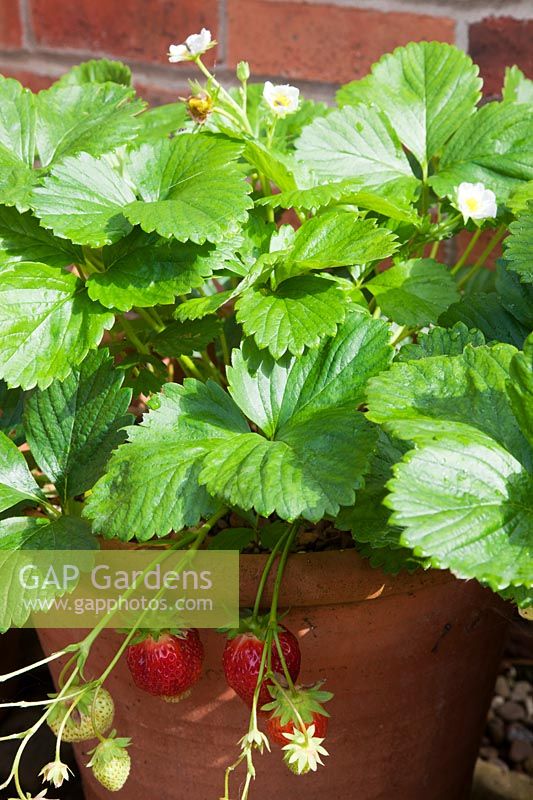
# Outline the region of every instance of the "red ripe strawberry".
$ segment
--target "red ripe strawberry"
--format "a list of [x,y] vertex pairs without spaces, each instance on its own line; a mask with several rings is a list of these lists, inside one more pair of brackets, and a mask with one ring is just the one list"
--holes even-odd
[[282,747],[288,744],[289,740],[283,734],[292,734],[301,729],[301,725],[295,710],[307,729],[314,724],[314,737],[325,739],[329,723],[329,715],[322,704],[329,701],[333,695],[321,689],[322,682],[310,688],[296,687],[294,691],[288,690],[281,691],[278,687],[271,687],[272,701],[265,706],[263,710],[271,712],[266,725],[268,739]]
[[[223,665],[227,683],[241,698],[250,708],[253,703],[253,699],[257,684],[264,645],[262,636],[261,624],[246,620],[241,625],[241,631],[228,640],[223,655]],[[280,644],[289,674],[294,682],[299,674],[301,662],[301,655],[298,640],[285,626],[279,626],[278,633]],[[275,643],[272,643],[272,671],[283,679],[284,673],[283,666]],[[258,710],[272,698],[267,684],[272,682],[264,679],[259,695]]]
[[[298,724],[290,720],[284,725],[281,724],[281,717],[273,715],[268,718],[266,726],[266,732],[270,741],[282,746],[287,745],[289,740],[283,734],[291,734],[300,729]],[[316,712],[311,715],[312,719],[304,723],[307,729],[313,724],[315,728],[314,736],[321,738],[325,738],[327,733],[329,722],[329,718]]]
[[139,642],[129,647],[127,651],[127,662],[135,684],[141,689],[153,695],[160,696],[168,702],[176,702],[189,695],[191,688],[200,678],[204,656],[204,649],[196,629],[185,629],[178,632],[149,633]]

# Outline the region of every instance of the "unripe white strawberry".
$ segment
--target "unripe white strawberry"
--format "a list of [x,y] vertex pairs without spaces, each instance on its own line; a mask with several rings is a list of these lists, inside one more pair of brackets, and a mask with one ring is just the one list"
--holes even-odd
[[92,753],[92,757],[87,766],[91,768],[94,776],[108,791],[113,792],[120,791],[128,779],[131,767],[131,758],[126,748],[130,745],[130,739],[122,738],[118,739],[110,738],[100,743]]
[[[62,742],[81,742],[97,738],[93,723],[93,718],[99,733],[104,734],[109,730],[113,722],[114,714],[114,705],[112,697],[106,689],[100,687],[99,691],[92,689],[87,692],[76,706],[66,723],[62,735]],[[54,706],[47,722],[53,733],[57,736],[65,716],[73,701],[69,700],[61,702]]]

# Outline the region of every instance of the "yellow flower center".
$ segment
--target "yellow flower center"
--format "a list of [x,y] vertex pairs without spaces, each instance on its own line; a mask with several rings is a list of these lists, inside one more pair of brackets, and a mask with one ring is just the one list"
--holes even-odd
[[286,108],[290,106],[290,100],[287,95],[280,93],[275,96],[274,101],[274,106]]
[[471,197],[466,199],[466,205],[467,209],[471,212],[476,212],[479,208],[480,204],[478,199],[474,197]]

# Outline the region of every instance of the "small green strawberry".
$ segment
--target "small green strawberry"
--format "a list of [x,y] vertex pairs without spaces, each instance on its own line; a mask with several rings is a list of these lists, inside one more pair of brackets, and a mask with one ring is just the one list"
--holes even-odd
[[131,767],[131,758],[126,749],[132,741],[128,738],[115,738],[115,732],[112,732],[109,738],[101,742],[91,753],[92,757],[87,766],[91,768],[94,776],[108,791],[115,792],[121,790],[128,779]]
[[[107,733],[113,722],[114,714],[114,705],[112,697],[107,690],[102,687],[87,690],[70,715],[63,730],[62,741],[67,742],[81,742],[97,738],[93,723],[93,719],[99,734]],[[47,720],[49,727],[57,737],[65,716],[73,701],[69,700],[60,702],[54,706]]]

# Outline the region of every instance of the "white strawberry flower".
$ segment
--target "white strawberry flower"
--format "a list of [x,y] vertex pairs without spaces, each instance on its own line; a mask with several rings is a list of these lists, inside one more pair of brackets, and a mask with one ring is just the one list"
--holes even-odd
[[268,738],[259,729],[255,728],[247,733],[240,741],[241,749],[244,751],[250,750],[254,748],[258,749],[262,753],[265,746],[270,753],[270,744]]
[[43,777],[43,782],[48,782],[53,784],[55,788],[61,787],[64,781],[69,781],[69,773],[73,774],[69,767],[60,761],[54,761],[44,766],[39,775]]
[[188,36],[184,43],[177,45],[172,43],[169,47],[168,56],[170,63],[176,63],[193,60],[207,51],[216,45],[216,41],[212,40],[212,33],[207,29],[203,27],[199,34],[192,34]]
[[295,730],[293,734],[287,733],[283,734],[289,743],[282,748],[286,753],[285,759],[288,766],[299,775],[305,774],[310,771],[316,772],[318,765],[324,765],[321,756],[328,756],[329,754],[322,744],[325,738],[315,737],[315,725],[311,724],[307,729],[306,733],[300,730]]
[[272,112],[278,117],[282,118],[297,111],[299,103],[299,88],[289,85],[274,85],[272,82],[268,81],[264,84],[263,97]]
[[457,188],[455,205],[463,216],[465,223],[468,219],[481,220],[495,217],[497,213],[497,207],[495,193],[491,190],[486,188],[482,182],[474,183],[462,182]]

